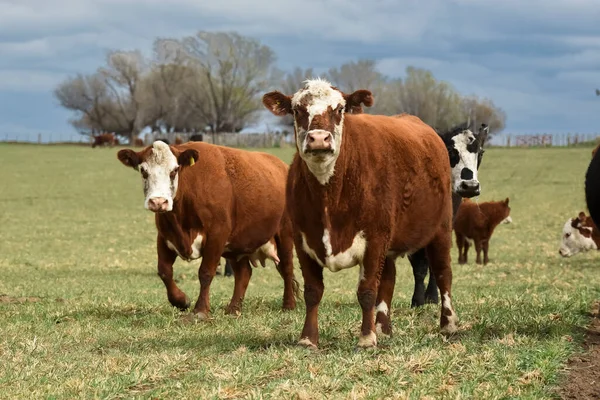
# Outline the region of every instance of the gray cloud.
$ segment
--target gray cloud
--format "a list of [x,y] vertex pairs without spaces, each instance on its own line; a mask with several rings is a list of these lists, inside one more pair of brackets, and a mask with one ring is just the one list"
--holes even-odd
[[[233,0],[202,2],[191,0],[160,1],[155,0],[63,0],[52,2],[41,0],[0,0],[0,105],[11,101],[10,113],[0,109],[1,129],[35,130],[42,126],[50,130],[71,130],[66,121],[65,113],[57,108],[49,92],[64,77],[80,72],[91,72],[103,62],[107,49],[139,49],[149,54],[155,37],[180,37],[193,34],[197,30],[233,30],[258,38],[277,52],[279,68],[290,69],[295,66],[314,67],[318,73],[347,61],[363,58],[376,58],[381,71],[392,76],[402,76],[407,65],[431,69],[436,77],[448,81],[464,94],[472,93],[491,98],[508,112],[508,131],[534,131],[543,130],[592,132],[600,123],[600,99],[595,96],[594,89],[600,85],[600,8],[595,0],[500,1],[482,0],[433,0],[426,3],[413,1],[375,0],[369,3],[356,0],[285,2]],[[17,118],[19,106],[25,111],[37,92],[36,117]],[[46,122],[32,122],[39,118]]]

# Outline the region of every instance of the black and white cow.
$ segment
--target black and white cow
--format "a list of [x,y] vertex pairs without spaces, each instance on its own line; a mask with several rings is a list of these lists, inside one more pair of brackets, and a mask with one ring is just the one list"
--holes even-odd
[[[481,163],[484,151],[483,146],[488,136],[489,128],[485,123],[481,125],[476,135],[469,128],[469,123],[467,122],[444,133],[438,133],[446,145],[448,151],[452,174],[452,189],[453,213],[454,217],[463,198],[470,198],[480,194],[481,186],[477,178],[477,172]],[[408,257],[412,267],[415,283],[411,306],[415,307],[422,306],[425,302],[437,304],[438,300],[438,292],[434,275],[430,274],[429,282],[426,291],[424,282],[429,269],[429,265],[424,249],[420,249]]]

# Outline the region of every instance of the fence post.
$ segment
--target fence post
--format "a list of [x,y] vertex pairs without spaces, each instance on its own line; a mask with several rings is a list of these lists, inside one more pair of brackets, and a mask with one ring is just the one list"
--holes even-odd
[[41,144],[41,133],[38,133],[38,144]]

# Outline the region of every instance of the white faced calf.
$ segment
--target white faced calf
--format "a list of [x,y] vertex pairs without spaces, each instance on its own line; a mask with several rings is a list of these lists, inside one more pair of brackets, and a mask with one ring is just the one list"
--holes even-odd
[[580,252],[584,252],[590,250],[594,250],[598,249],[598,243],[600,236],[595,225],[590,217],[586,216],[584,212],[580,212],[578,217],[570,219],[564,225],[562,234],[561,243],[559,251],[560,255],[564,257],[569,257]]

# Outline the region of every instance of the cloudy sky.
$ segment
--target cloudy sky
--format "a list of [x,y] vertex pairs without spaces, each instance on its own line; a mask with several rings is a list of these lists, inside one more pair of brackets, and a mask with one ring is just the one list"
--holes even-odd
[[422,0],[314,0],[292,1],[255,0],[0,0],[0,137],[44,133],[76,135],[67,121],[71,114],[60,108],[50,92],[65,77],[81,72],[93,72],[104,60],[108,49],[141,49],[149,54],[155,37],[183,37],[200,30],[233,30],[256,38],[276,50],[279,68],[289,70],[295,66],[312,67],[319,71],[359,58],[374,58],[384,74],[402,77],[407,65],[430,69],[438,79],[449,81],[461,93],[489,97],[508,114],[506,133],[572,132],[589,133],[600,132],[600,99],[593,90],[600,85],[600,0]]

